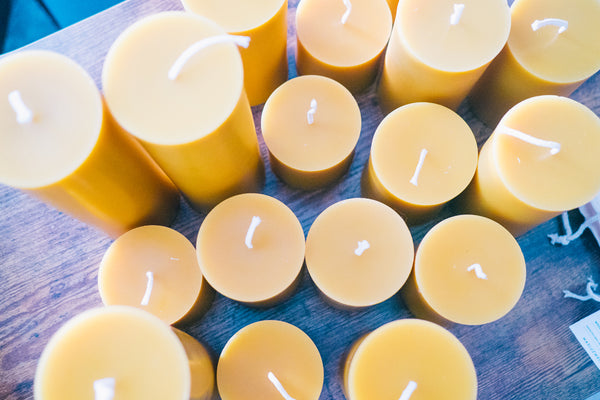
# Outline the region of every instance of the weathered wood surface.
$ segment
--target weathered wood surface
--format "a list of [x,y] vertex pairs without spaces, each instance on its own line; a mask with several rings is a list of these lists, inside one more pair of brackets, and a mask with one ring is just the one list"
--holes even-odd
[[[454,326],[449,328],[464,344],[473,358],[478,374],[480,399],[583,399],[600,390],[600,373],[568,329],[569,325],[599,309],[600,304],[591,302],[583,303],[562,297],[562,289],[584,292],[587,276],[600,280],[600,250],[590,233],[566,247],[552,247],[545,235],[561,230],[559,219],[553,219],[518,239],[527,261],[527,281],[524,293],[514,310],[497,322],[478,327]],[[111,242],[107,236],[11,188],[0,185],[0,399],[23,399],[32,397],[32,386],[37,360],[52,334],[70,318],[82,311],[102,304],[97,289],[97,268],[103,254]],[[280,319],[297,325],[313,339],[321,352],[326,372],[326,377],[321,399],[343,399],[340,383],[340,360],[350,344],[362,334],[390,321],[412,316],[397,297],[364,311],[350,312],[334,309],[322,300],[309,277],[305,276],[297,292],[283,304],[266,310],[251,309],[218,295],[212,307],[204,318],[185,328],[187,332],[204,342],[217,356],[230,336],[245,325],[263,319]],[[125,27],[146,15],[161,11],[182,9],[178,0],[130,0],[33,44],[32,48],[52,49],[70,56],[86,68],[99,85],[102,62],[111,43]],[[284,201],[298,216],[306,233],[317,215],[328,206],[339,200],[360,196],[360,176],[368,155],[371,138],[382,117],[372,89],[357,98],[362,111],[363,125],[355,159],[348,174],[339,182],[330,188],[313,192],[302,192],[285,187],[269,170],[267,153],[259,129],[261,106],[254,109],[263,158],[267,164],[267,179],[263,192]],[[194,241],[204,216],[195,213],[185,203],[173,227]],[[600,114],[600,74],[596,74],[572,96]],[[459,111],[473,129],[480,145],[491,132],[471,114],[468,105],[463,104]],[[294,57],[294,19],[297,0],[292,0],[289,11],[289,48],[290,76],[295,76]],[[411,229],[416,244],[433,224],[453,213],[446,209],[436,220]],[[581,218],[576,210],[569,213],[573,219]]]

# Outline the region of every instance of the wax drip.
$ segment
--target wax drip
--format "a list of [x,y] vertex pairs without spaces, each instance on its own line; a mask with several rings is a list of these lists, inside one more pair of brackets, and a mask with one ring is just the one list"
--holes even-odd
[[483,280],[487,280],[487,276],[484,272],[481,266],[481,265],[476,263],[472,265],[467,268],[467,271],[470,272],[474,270],[477,277],[478,278]]
[[573,293],[568,290],[563,290],[564,298],[572,298],[580,301],[584,301],[593,300],[600,303],[600,295],[594,292],[598,288],[598,284],[594,282],[594,280],[589,276],[588,281],[586,288],[586,295],[584,296],[578,295]]
[[260,217],[256,216],[253,216],[252,220],[246,235],[245,240],[245,244],[249,250],[253,248],[252,241],[255,231],[258,226],[262,222]]
[[398,399],[401,400],[409,400],[413,393],[417,388],[417,383],[413,381],[410,381],[407,386],[402,393],[400,398]]
[[147,270],[146,274],[147,280],[147,284],[145,292],[140,304],[143,306],[147,306],[149,303],[151,295],[153,288],[154,280],[154,276],[152,272]]
[[14,90],[8,94],[8,101],[13,110],[16,114],[17,122],[20,124],[24,124],[29,123],[33,121],[33,113],[30,108],[27,107],[22,98],[21,94],[18,90]]
[[354,250],[355,255],[360,256],[364,253],[364,251],[370,248],[370,244],[368,241],[364,240],[358,242],[358,247]]
[[115,378],[102,378],[104,379],[95,380],[93,384],[94,391],[95,395],[95,400],[112,400],[115,395],[115,388],[116,382]]
[[454,9],[453,13],[450,18],[450,24],[454,26],[458,24],[459,23],[463,13],[465,6],[464,4],[454,4]]
[[426,157],[428,153],[428,149],[422,149],[421,151],[419,160],[413,176],[410,180],[410,183],[414,185],[414,186],[418,186],[418,179]]
[[589,228],[595,223],[600,220],[600,214],[597,214],[583,222],[575,233],[573,233],[569,220],[568,213],[564,212],[562,215],[562,221],[565,228],[565,235],[560,235],[556,233],[547,235],[552,245],[559,244],[566,246],[571,242],[579,238],[583,234],[585,230]]
[[316,99],[312,99],[310,103],[310,108],[307,113],[307,121],[309,125],[312,125],[314,122],[314,117],[316,113],[318,104],[317,103]]
[[352,11],[352,5],[350,0],[343,0],[343,2],[346,8],[346,10],[341,19],[341,23],[345,25],[347,22]]
[[558,27],[558,34],[565,32],[568,28],[568,21],[560,19],[554,18],[548,18],[541,20],[535,20],[531,25],[533,31],[536,31],[541,28],[547,26],[554,26]]
[[520,131],[504,126],[499,126],[497,131],[501,134],[505,134],[534,145],[541,147],[549,148],[552,155],[559,153],[561,149],[561,144],[557,142],[550,141],[537,138]]
[[278,391],[285,400],[295,400],[294,398],[289,395],[283,386],[277,378],[272,372],[268,372],[268,378]]

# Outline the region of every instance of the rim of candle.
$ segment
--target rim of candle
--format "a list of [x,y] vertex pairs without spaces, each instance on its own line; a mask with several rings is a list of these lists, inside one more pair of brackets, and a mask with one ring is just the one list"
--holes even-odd
[[274,374],[273,372],[269,371],[267,375],[269,377],[268,378],[278,391],[285,400],[295,400],[294,398],[289,395],[281,383]]
[[17,121],[20,125],[30,123],[33,121],[33,112],[25,103],[22,98],[21,94],[19,90],[12,90],[8,95],[8,101],[16,116]]
[[257,216],[253,216],[245,237],[245,244],[249,250],[253,248],[252,240],[256,229],[260,224],[262,222],[261,218]]
[[535,20],[531,25],[533,31],[536,31],[543,27],[548,26],[554,26],[558,27],[558,34],[565,32],[568,28],[568,21],[562,19],[556,18],[547,18],[542,20]]
[[527,134],[518,130],[503,125],[499,125],[499,133],[508,135],[516,138],[523,141],[539,147],[544,147],[550,149],[550,154],[554,155],[560,152],[561,148],[561,144],[557,142],[541,139]]
[[419,160],[414,173],[412,177],[409,182],[415,186],[418,186],[418,179],[424,164],[425,159],[428,153],[428,149],[422,149],[421,151]]
[[195,55],[206,48],[217,44],[226,43],[232,43],[241,47],[248,48],[251,39],[247,36],[229,35],[219,35],[217,36],[209,37],[194,43],[185,50],[183,52],[177,59],[168,71],[168,78],[173,81],[177,79],[186,63]]
[[357,247],[354,252],[356,256],[361,256],[364,252],[365,251],[370,248],[370,243],[366,240],[362,240],[357,243]]
[[147,271],[146,273],[147,283],[145,292],[140,304],[143,306],[147,306],[149,303],[151,295],[153,289],[154,279],[154,275],[151,271]]
[[399,400],[409,400],[413,393],[417,388],[417,386],[418,386],[416,382],[411,380],[407,385],[400,397]]
[[465,6],[464,4],[460,3],[453,5],[453,12],[450,18],[450,23],[453,27],[459,23],[463,13]]
[[483,280],[487,280],[487,274],[485,274],[481,265],[477,263],[475,263],[468,267],[467,270],[468,272],[475,271],[475,274],[477,278]]
[[345,4],[346,9],[345,13],[344,13],[341,18],[341,22],[344,26],[346,24],[352,11],[352,4],[350,0],[343,0],[344,6]]
[[318,104],[316,99],[313,98],[310,103],[310,108],[307,112],[307,121],[309,125],[312,125],[314,122],[314,117],[316,113]]
[[106,378],[98,379],[93,382],[93,387],[95,395],[95,400],[112,400],[115,395],[115,390],[116,382],[115,378],[108,377]]

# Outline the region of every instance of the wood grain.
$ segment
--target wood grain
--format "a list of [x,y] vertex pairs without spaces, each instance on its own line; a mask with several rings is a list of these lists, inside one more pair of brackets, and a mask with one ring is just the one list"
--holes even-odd
[[[566,247],[551,247],[546,235],[561,230],[559,219],[553,219],[519,238],[527,264],[527,281],[524,293],[514,310],[497,322],[477,327],[455,325],[449,328],[464,344],[473,357],[479,380],[479,399],[583,399],[600,390],[600,373],[569,331],[569,325],[599,309],[600,304],[561,298],[563,288],[583,293],[588,276],[600,281],[600,250],[590,233]],[[0,399],[26,399],[32,397],[32,388],[37,360],[52,334],[70,318],[82,311],[102,304],[97,289],[97,268],[104,252],[111,242],[107,236],[9,187],[0,186]],[[322,300],[309,277],[305,275],[297,292],[283,304],[264,310],[251,309],[218,295],[212,307],[204,318],[183,329],[206,344],[217,356],[234,332],[248,324],[263,319],[279,319],[295,324],[312,338],[321,352],[326,372],[325,385],[320,399],[344,400],[340,384],[340,363],[346,350],[360,335],[395,319],[412,317],[397,297],[363,311],[351,312],[334,309]],[[108,48],[123,29],[144,16],[161,11],[182,9],[178,0],[130,0],[33,44],[29,48],[50,49],[70,56],[86,68],[99,86],[102,63]],[[372,88],[357,98],[362,112],[363,126],[355,158],[347,175],[330,188],[312,192],[297,191],[286,186],[270,172],[266,148],[259,131],[261,106],[253,108],[263,158],[267,165],[267,178],[263,192],[284,201],[299,217],[306,235],[316,216],[328,206],[340,200],[360,196],[360,176],[368,155],[372,136],[382,117]],[[600,74],[596,74],[571,96],[600,114]],[[182,203],[182,209],[173,227],[194,242],[203,217]],[[458,110],[472,128],[480,145],[492,132],[475,118],[466,103]],[[295,76],[294,54],[295,48],[294,19],[297,0],[289,5],[289,49],[290,77]],[[448,207],[433,221],[411,229],[416,245],[431,226],[453,213]],[[570,214],[575,223],[581,222],[580,214],[574,210]]]

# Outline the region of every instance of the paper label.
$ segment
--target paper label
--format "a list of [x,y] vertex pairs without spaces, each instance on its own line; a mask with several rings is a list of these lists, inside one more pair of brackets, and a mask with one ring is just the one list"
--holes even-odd
[[570,326],[571,331],[573,332],[579,342],[599,369],[600,369],[600,311],[598,311]]

